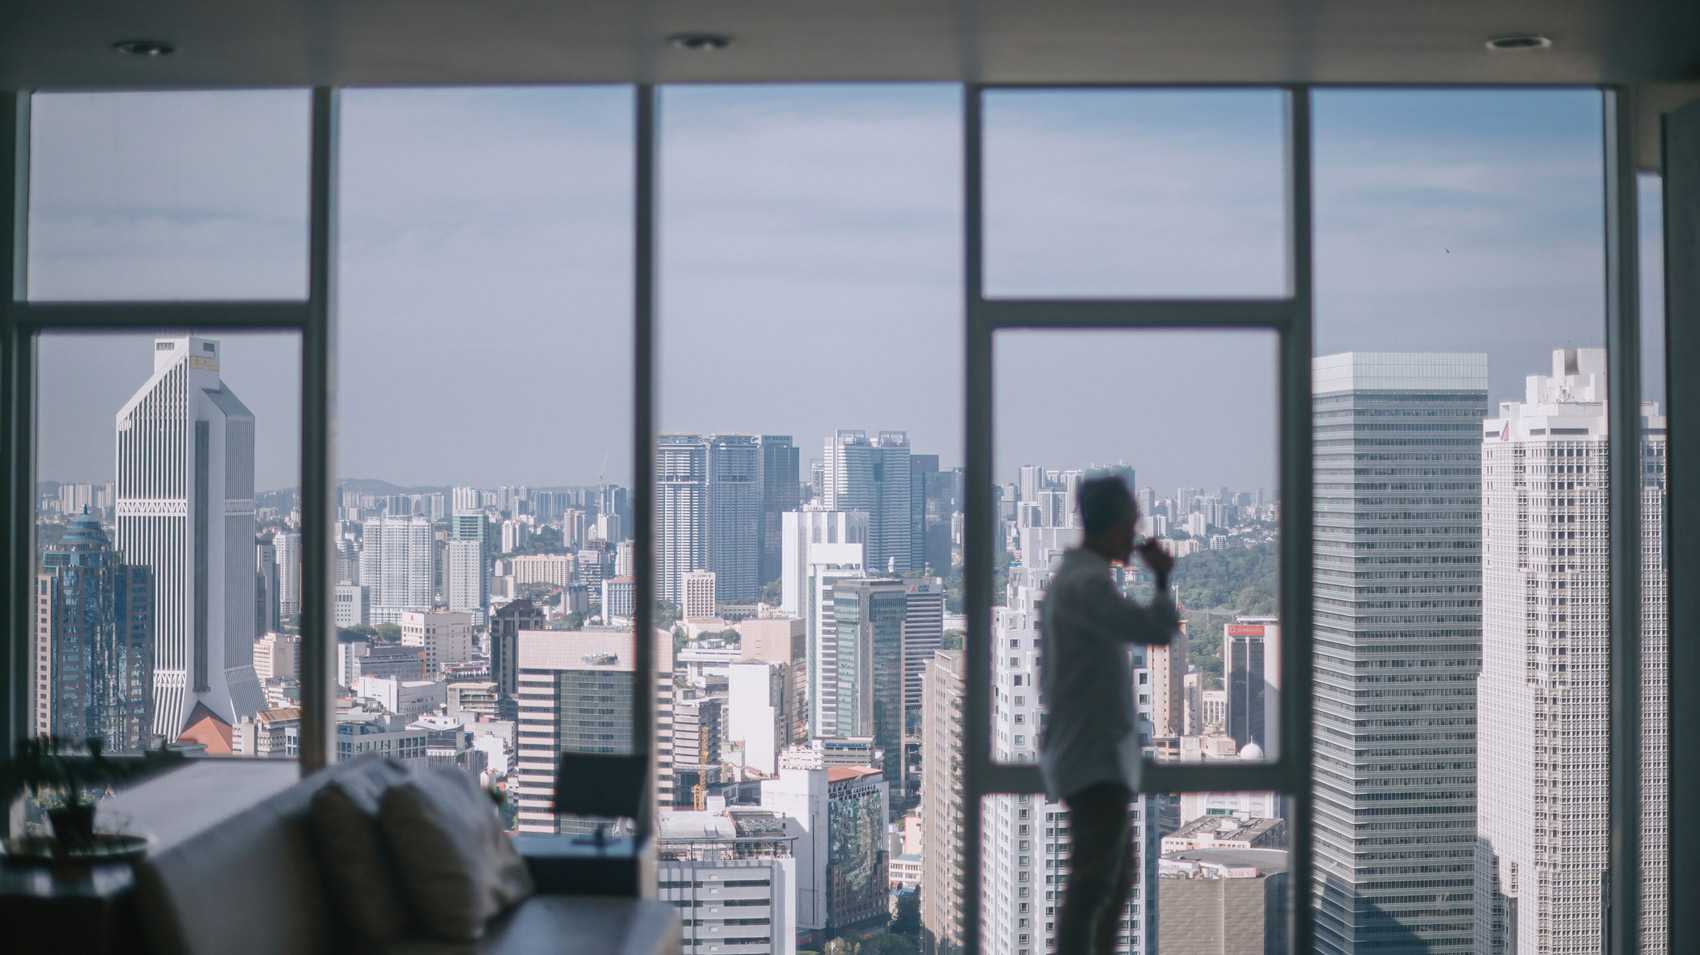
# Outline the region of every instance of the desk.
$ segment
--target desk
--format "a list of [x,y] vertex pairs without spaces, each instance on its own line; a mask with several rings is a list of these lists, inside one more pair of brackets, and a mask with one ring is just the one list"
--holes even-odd
[[647,837],[640,843],[629,837],[611,838],[600,848],[571,836],[527,834],[513,837],[514,845],[526,862],[540,893],[551,894],[613,895],[634,898],[653,897],[655,889],[655,855],[653,839]]

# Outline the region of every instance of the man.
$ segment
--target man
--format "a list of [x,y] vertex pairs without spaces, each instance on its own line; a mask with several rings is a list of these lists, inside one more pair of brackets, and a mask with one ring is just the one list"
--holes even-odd
[[[1040,760],[1049,799],[1061,800],[1070,812],[1071,866],[1057,929],[1057,955],[1110,955],[1115,949],[1118,921],[1138,872],[1138,851],[1130,837],[1128,811],[1137,789],[1141,752],[1136,726],[1130,644],[1169,644],[1180,618],[1167,586],[1174,561],[1154,539],[1136,545],[1137,508],[1130,489],[1120,477],[1104,476],[1082,481],[1077,496],[1084,532],[1082,544],[1066,553],[1051,579],[1042,608],[1041,700],[1049,712],[1040,744]],[[1157,594],[1147,607],[1125,598],[1112,579],[1112,564],[1126,564],[1136,552],[1155,578]]]

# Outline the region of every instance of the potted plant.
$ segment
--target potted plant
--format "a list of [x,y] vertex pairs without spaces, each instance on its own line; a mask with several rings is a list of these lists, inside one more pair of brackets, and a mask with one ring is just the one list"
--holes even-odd
[[20,741],[13,759],[0,764],[0,804],[7,805],[27,791],[47,813],[55,840],[66,848],[85,848],[95,841],[96,800],[117,782],[153,768],[161,760],[181,758],[179,754],[160,749],[138,758],[114,760],[105,757],[103,740],[91,737],[79,746],[60,737],[44,736]]

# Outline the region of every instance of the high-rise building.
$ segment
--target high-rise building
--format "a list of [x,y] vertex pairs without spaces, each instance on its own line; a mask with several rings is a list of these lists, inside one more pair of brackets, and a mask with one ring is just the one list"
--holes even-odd
[[357,584],[337,584],[333,592],[334,622],[338,628],[348,628],[368,625],[370,621],[368,606],[369,596],[365,587]]
[[702,808],[708,790],[721,782],[722,742],[725,736],[726,697],[722,695],[690,695],[676,696],[673,707],[672,736],[673,771],[673,805]]
[[256,633],[281,631],[281,617],[279,603],[278,569],[276,548],[271,535],[256,541]]
[[863,430],[839,430],[824,440],[823,505],[827,510],[860,511],[868,515],[868,530],[865,566],[871,571],[881,573],[904,573],[911,570],[911,529],[914,516],[909,502],[912,481],[908,435],[900,431],[884,431],[871,438]]
[[812,506],[800,511],[788,512],[782,515],[782,611],[788,615],[807,619],[809,615],[809,580],[812,563],[863,565],[868,529],[868,515],[860,511],[831,511]]
[[274,633],[268,633],[255,640],[254,663],[257,679],[264,682],[274,679],[298,680],[300,636]]
[[908,588],[903,580],[864,578],[838,581],[833,588],[835,668],[829,678],[836,686],[832,736],[871,736],[882,753],[884,778],[900,792],[906,778],[903,738],[904,728],[905,654],[903,645]]
[[369,619],[372,624],[396,623],[405,610],[428,610],[433,606],[434,578],[434,546],[431,520],[422,516],[374,518],[363,522],[359,568],[360,584],[366,588],[369,600]]
[[921,821],[925,839],[921,866],[920,919],[927,952],[960,950],[964,940],[962,899],[964,890],[961,874],[964,870],[962,825],[964,812],[963,711],[965,696],[963,653],[959,650],[940,650],[929,661],[923,676]]
[[1227,732],[1241,748],[1254,743],[1270,758],[1277,757],[1280,677],[1280,627],[1274,617],[1238,617],[1224,627],[1223,652]]
[[797,843],[806,837],[798,822],[778,813],[758,808],[721,806],[707,811],[672,811],[662,814],[656,848],[657,898],[678,908],[683,927],[683,952],[718,952],[722,955],[794,955],[797,951]]
[[[927,567],[926,540],[928,510],[927,503],[928,482],[939,473],[939,456],[935,454],[910,454],[910,469],[910,546],[909,571],[917,574],[925,572]],[[935,569],[933,573],[942,573],[949,569]]]
[[470,612],[481,616],[488,603],[491,528],[483,512],[454,514],[450,520],[450,534],[446,550],[445,583],[445,600],[450,610]]
[[[1523,401],[1503,401],[1481,431],[1483,659],[1479,687],[1480,782],[1477,819],[1482,858],[1478,871],[1475,951],[1527,955],[1575,955],[1604,951],[1601,874],[1609,868],[1611,678],[1608,436],[1606,352],[1602,349],[1561,349],[1553,353],[1551,375],[1529,376]],[[1666,636],[1659,608],[1665,585],[1658,518],[1663,508],[1665,420],[1649,402],[1643,413],[1643,507],[1654,519],[1643,542],[1644,626],[1643,688],[1647,739],[1662,742],[1644,751],[1642,904],[1645,924],[1663,929],[1668,901],[1664,885],[1666,769],[1662,740],[1667,701],[1660,673]],[[1668,941],[1657,930],[1644,936],[1642,951],[1665,952]]]
[[281,530],[274,535],[273,542],[277,564],[276,576],[279,613],[282,622],[297,625],[301,611],[302,541],[301,534],[297,531]]
[[790,617],[771,617],[742,620],[734,626],[740,635],[739,660],[783,664],[790,674],[790,701],[788,707],[791,722],[785,742],[789,744],[807,738],[810,715],[807,703],[809,690],[807,627],[803,620]]
[[[631,714],[635,698],[633,671],[634,637],[628,628],[588,628],[576,631],[521,630],[517,640],[518,745],[517,750],[518,830],[525,832],[573,832],[581,826],[574,820],[556,816],[553,810],[558,757],[561,752],[628,753],[642,749],[631,737]],[[655,804],[659,807],[673,804],[672,720],[673,692],[672,636],[663,630],[652,635],[655,643]]]
[[800,509],[801,503],[800,466],[799,451],[791,436],[764,435],[759,438],[761,503],[759,583],[763,587],[780,579],[783,550],[783,514]]
[[707,562],[708,513],[707,508],[708,445],[699,435],[664,434],[658,436],[655,460],[657,599],[677,605],[681,602],[683,577],[686,572],[706,568]]
[[688,620],[710,619],[716,616],[717,573],[706,570],[694,570],[684,573],[680,588],[681,598],[679,606],[680,616]]
[[1487,406],[1487,361],[1481,354],[1344,353],[1314,359],[1315,479],[1315,696],[1314,750],[1316,951],[1326,953],[1361,953],[1403,948],[1436,954],[1473,952],[1473,893],[1476,815],[1476,681],[1481,649],[1480,493],[1481,425]]
[[912,577],[905,579],[905,613],[903,625],[903,658],[904,678],[903,707],[906,722],[910,715],[919,717],[922,704],[922,683],[923,675],[933,656],[942,647],[945,600],[943,581],[936,577]]
[[763,582],[760,578],[762,550],[763,489],[761,472],[762,450],[755,436],[721,434],[708,436],[706,509],[707,513],[707,569],[715,573],[716,600],[729,603],[754,603],[759,597]]
[[527,598],[520,598],[509,602],[492,612],[489,627],[490,678],[495,683],[499,699],[510,702],[517,697],[517,642],[519,633],[524,630],[543,630],[547,625],[547,618],[543,610]]
[[1170,644],[1151,646],[1145,649],[1149,673],[1152,717],[1152,732],[1154,737],[1177,737],[1185,734],[1185,680],[1187,675],[1188,646],[1187,625],[1184,619]]
[[113,752],[146,749],[153,729],[151,688],[155,642],[154,589],[148,568],[124,563],[95,518],[86,512],[72,518],[59,542],[42,553],[35,587],[36,599],[32,690],[33,733],[77,739],[98,738]]
[[792,667],[782,662],[750,661],[732,663],[727,668],[726,736],[728,743],[738,751],[738,763],[745,775],[771,779],[777,774],[779,753],[792,742],[795,723]]
[[806,624],[808,631],[808,658],[811,716],[810,735],[824,737],[859,735],[839,726],[839,644],[836,637],[835,587],[866,578],[859,564],[817,564],[812,566],[809,580],[811,612]]
[[255,539],[254,417],[220,378],[219,342],[195,336],[156,339],[152,377],[116,413],[116,522],[114,546],[127,562],[149,569],[154,590],[153,731],[174,741],[198,705],[229,725],[264,708],[264,698],[251,667],[255,617],[255,576],[247,562]]
[[426,677],[439,679],[447,668],[469,660],[473,654],[473,630],[475,623],[475,614],[463,611],[434,610],[430,611],[405,611],[400,616],[400,641],[403,646],[424,648],[425,654]]
[[798,930],[802,933],[819,933],[826,938],[859,928],[883,923],[887,918],[887,870],[889,854],[885,836],[888,814],[886,782],[879,770],[866,767],[832,767],[820,769],[781,769],[778,779],[762,782],[761,806],[796,820],[804,834],[797,840],[798,896]]

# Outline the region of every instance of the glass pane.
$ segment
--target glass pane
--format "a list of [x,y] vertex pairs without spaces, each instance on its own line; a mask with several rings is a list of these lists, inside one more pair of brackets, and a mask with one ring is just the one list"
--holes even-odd
[[[895,818],[914,805],[920,789],[921,684],[930,659],[961,626],[961,143],[961,93],[953,87],[694,87],[666,89],[661,110],[661,314],[658,359],[658,616],[674,633],[685,671],[675,698],[675,806],[680,812],[766,783],[791,765],[878,768]],[[708,766],[683,732],[682,710],[720,705],[728,719],[718,766]],[[798,935],[809,939],[863,921],[856,910],[800,918]],[[876,922],[886,918],[883,874]]]
[[984,94],[985,289],[991,297],[1278,296],[1288,293],[1285,196],[1285,94],[1276,90],[1169,90],[999,91]]
[[1600,95],[1586,90],[1444,91],[1336,90],[1315,94],[1317,341],[1315,368],[1316,881],[1319,952],[1420,945],[1428,952],[1538,951],[1562,939],[1566,951],[1601,951],[1601,874],[1607,863],[1609,678],[1606,376]]
[[108,752],[133,752],[165,746],[195,756],[294,757],[299,728],[299,343],[295,334],[192,334],[163,330],[157,334],[45,334],[38,339],[37,577],[31,700],[31,734],[101,740]]
[[1639,178],[1640,281],[1642,364],[1642,635],[1643,696],[1642,719],[1642,951],[1666,952],[1669,911],[1668,775],[1671,737],[1668,714],[1669,606],[1668,510],[1666,504],[1667,447],[1666,386],[1667,349],[1665,332],[1662,179],[1651,174]]
[[31,300],[298,299],[306,297],[310,100],[304,90],[93,93],[39,93],[31,96],[28,291]]
[[[631,753],[634,643],[631,620],[632,92],[624,88],[356,91],[345,92],[342,108],[338,466],[336,599],[341,682],[354,699],[339,715],[340,739],[353,748],[377,726],[428,731],[435,760],[461,766],[507,793],[509,815],[520,831],[582,830],[586,824],[552,814],[558,752]],[[663,701],[671,695],[670,657],[662,655],[657,688]],[[415,658],[405,673],[388,669],[391,658]]]
[[[1145,605],[1153,598],[1154,574],[1137,556],[1108,565],[1084,548],[1078,490],[1085,479],[1119,475],[1136,500],[1138,538],[1155,541],[1175,560],[1171,582],[1182,626],[1167,645],[1144,642],[1171,634],[1164,628],[1128,633],[1130,662],[1107,657],[1095,673],[1116,665],[1127,669],[1138,747],[1155,760],[1261,760],[1276,756],[1280,689],[1275,415],[1277,338],[1267,332],[1001,331],[994,341],[995,476],[1002,550],[997,554],[994,587],[994,760],[1030,764],[1039,759],[1041,727],[1054,725],[1041,700],[1042,658],[1047,646],[1039,608],[1065,560],[1093,561],[1123,595]],[[1087,659],[1094,646],[1071,632],[1055,636],[1058,658]]]

